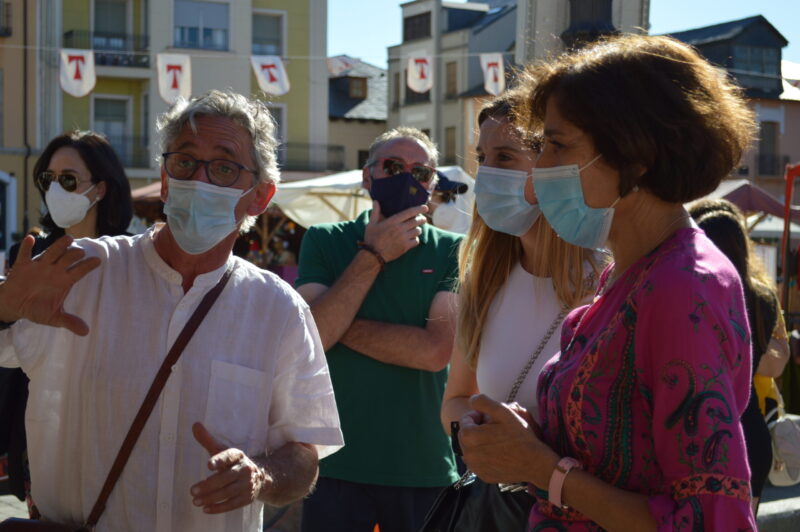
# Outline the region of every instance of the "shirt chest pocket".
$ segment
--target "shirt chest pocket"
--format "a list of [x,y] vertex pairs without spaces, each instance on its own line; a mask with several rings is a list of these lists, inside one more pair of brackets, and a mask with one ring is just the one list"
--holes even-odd
[[208,398],[204,420],[205,426],[214,436],[231,446],[249,453],[262,453],[266,444],[268,387],[265,372],[219,360],[212,361]]

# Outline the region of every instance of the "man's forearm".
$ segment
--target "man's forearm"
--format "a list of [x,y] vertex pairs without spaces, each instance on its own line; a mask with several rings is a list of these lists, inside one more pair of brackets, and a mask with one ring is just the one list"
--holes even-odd
[[421,327],[364,320],[355,320],[339,341],[351,349],[382,362],[417,369],[432,371],[438,371],[447,366],[452,345],[452,336],[449,340]]
[[258,498],[266,503],[277,507],[284,506],[302,498],[310,492],[316,481],[318,470],[318,461],[316,448],[308,444],[295,442],[291,442],[284,445],[268,456],[259,456],[252,460],[261,468],[272,481],[265,484],[259,494]]
[[342,274],[332,286],[316,299],[310,303],[311,310],[319,332],[323,347],[326,351],[340,340],[352,323],[366,296],[380,271],[380,265],[376,258],[365,252],[359,252]]

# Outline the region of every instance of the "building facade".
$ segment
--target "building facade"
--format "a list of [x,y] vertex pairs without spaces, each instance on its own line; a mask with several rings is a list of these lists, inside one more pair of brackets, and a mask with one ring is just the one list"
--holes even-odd
[[331,74],[329,81],[329,137],[332,145],[342,147],[342,171],[362,168],[366,162],[369,147],[373,140],[387,129],[387,71],[374,65],[344,56],[346,60],[353,64],[352,68],[335,75]]
[[[133,189],[151,183],[159,177],[155,118],[169,107],[159,96],[156,69],[156,53],[190,54],[192,63],[192,96],[213,89],[230,89],[266,100],[276,121],[282,145],[278,156],[284,170],[324,169],[329,167],[327,65],[327,2],[323,0],[12,0],[0,2],[0,119],[0,205],[3,209],[0,252],[10,246],[12,233],[21,233],[38,222],[42,203],[29,175],[38,154],[51,138],[68,129],[92,129],[104,133],[121,156]],[[74,98],[59,88],[59,51],[62,47],[94,50],[97,81],[94,90],[83,98]],[[282,55],[291,84],[290,92],[278,98],[261,93],[250,65],[250,55]]]
[[[749,179],[778,198],[784,198],[784,172],[786,165],[800,163],[800,88],[789,83],[788,79],[800,79],[800,65],[781,60],[782,50],[788,43],[785,37],[761,15],[675,33],[673,37],[693,45],[709,60],[725,68],[745,91],[758,123],[758,140],[744,156],[740,166],[733,177]],[[795,189],[794,197],[797,204],[799,191]]]

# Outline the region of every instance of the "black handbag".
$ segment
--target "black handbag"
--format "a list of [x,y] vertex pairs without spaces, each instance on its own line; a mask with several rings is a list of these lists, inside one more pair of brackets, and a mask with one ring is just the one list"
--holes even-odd
[[[426,516],[420,532],[502,532],[520,530],[525,530],[529,515],[535,500],[521,485],[505,485],[502,489],[496,484],[488,484],[480,480],[474,473],[467,471],[456,483],[447,487],[440,493]],[[506,402],[512,402],[530,370],[559,324],[563,321],[568,309],[563,307],[535,350],[512,387]],[[452,433],[454,449],[457,449],[457,427]]]
[[477,478],[474,474],[468,472],[458,482],[445,488],[439,495],[426,516],[421,532],[504,532],[523,531],[535,499],[525,491],[501,491],[497,484],[488,484]]

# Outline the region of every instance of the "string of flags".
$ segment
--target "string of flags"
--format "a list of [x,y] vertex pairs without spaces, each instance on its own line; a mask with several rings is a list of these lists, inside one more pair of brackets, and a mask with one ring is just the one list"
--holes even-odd
[[[82,97],[90,94],[96,84],[96,78],[94,54],[93,50],[77,49],[60,49],[60,84],[63,91],[75,97]],[[192,93],[191,56],[187,54],[174,54],[160,53],[156,55],[159,95],[168,104],[172,104],[180,97],[188,99]],[[263,92],[279,97],[289,92],[291,86],[283,60],[280,56],[250,56],[250,62],[259,86]],[[422,94],[432,89],[434,84],[434,62],[432,56],[413,56],[408,58],[406,82],[409,89]],[[500,95],[505,89],[504,61],[502,53],[480,54],[480,61],[484,76],[484,88],[491,95]],[[346,74],[356,67],[360,60],[342,56],[327,58],[328,71],[335,77]]]

